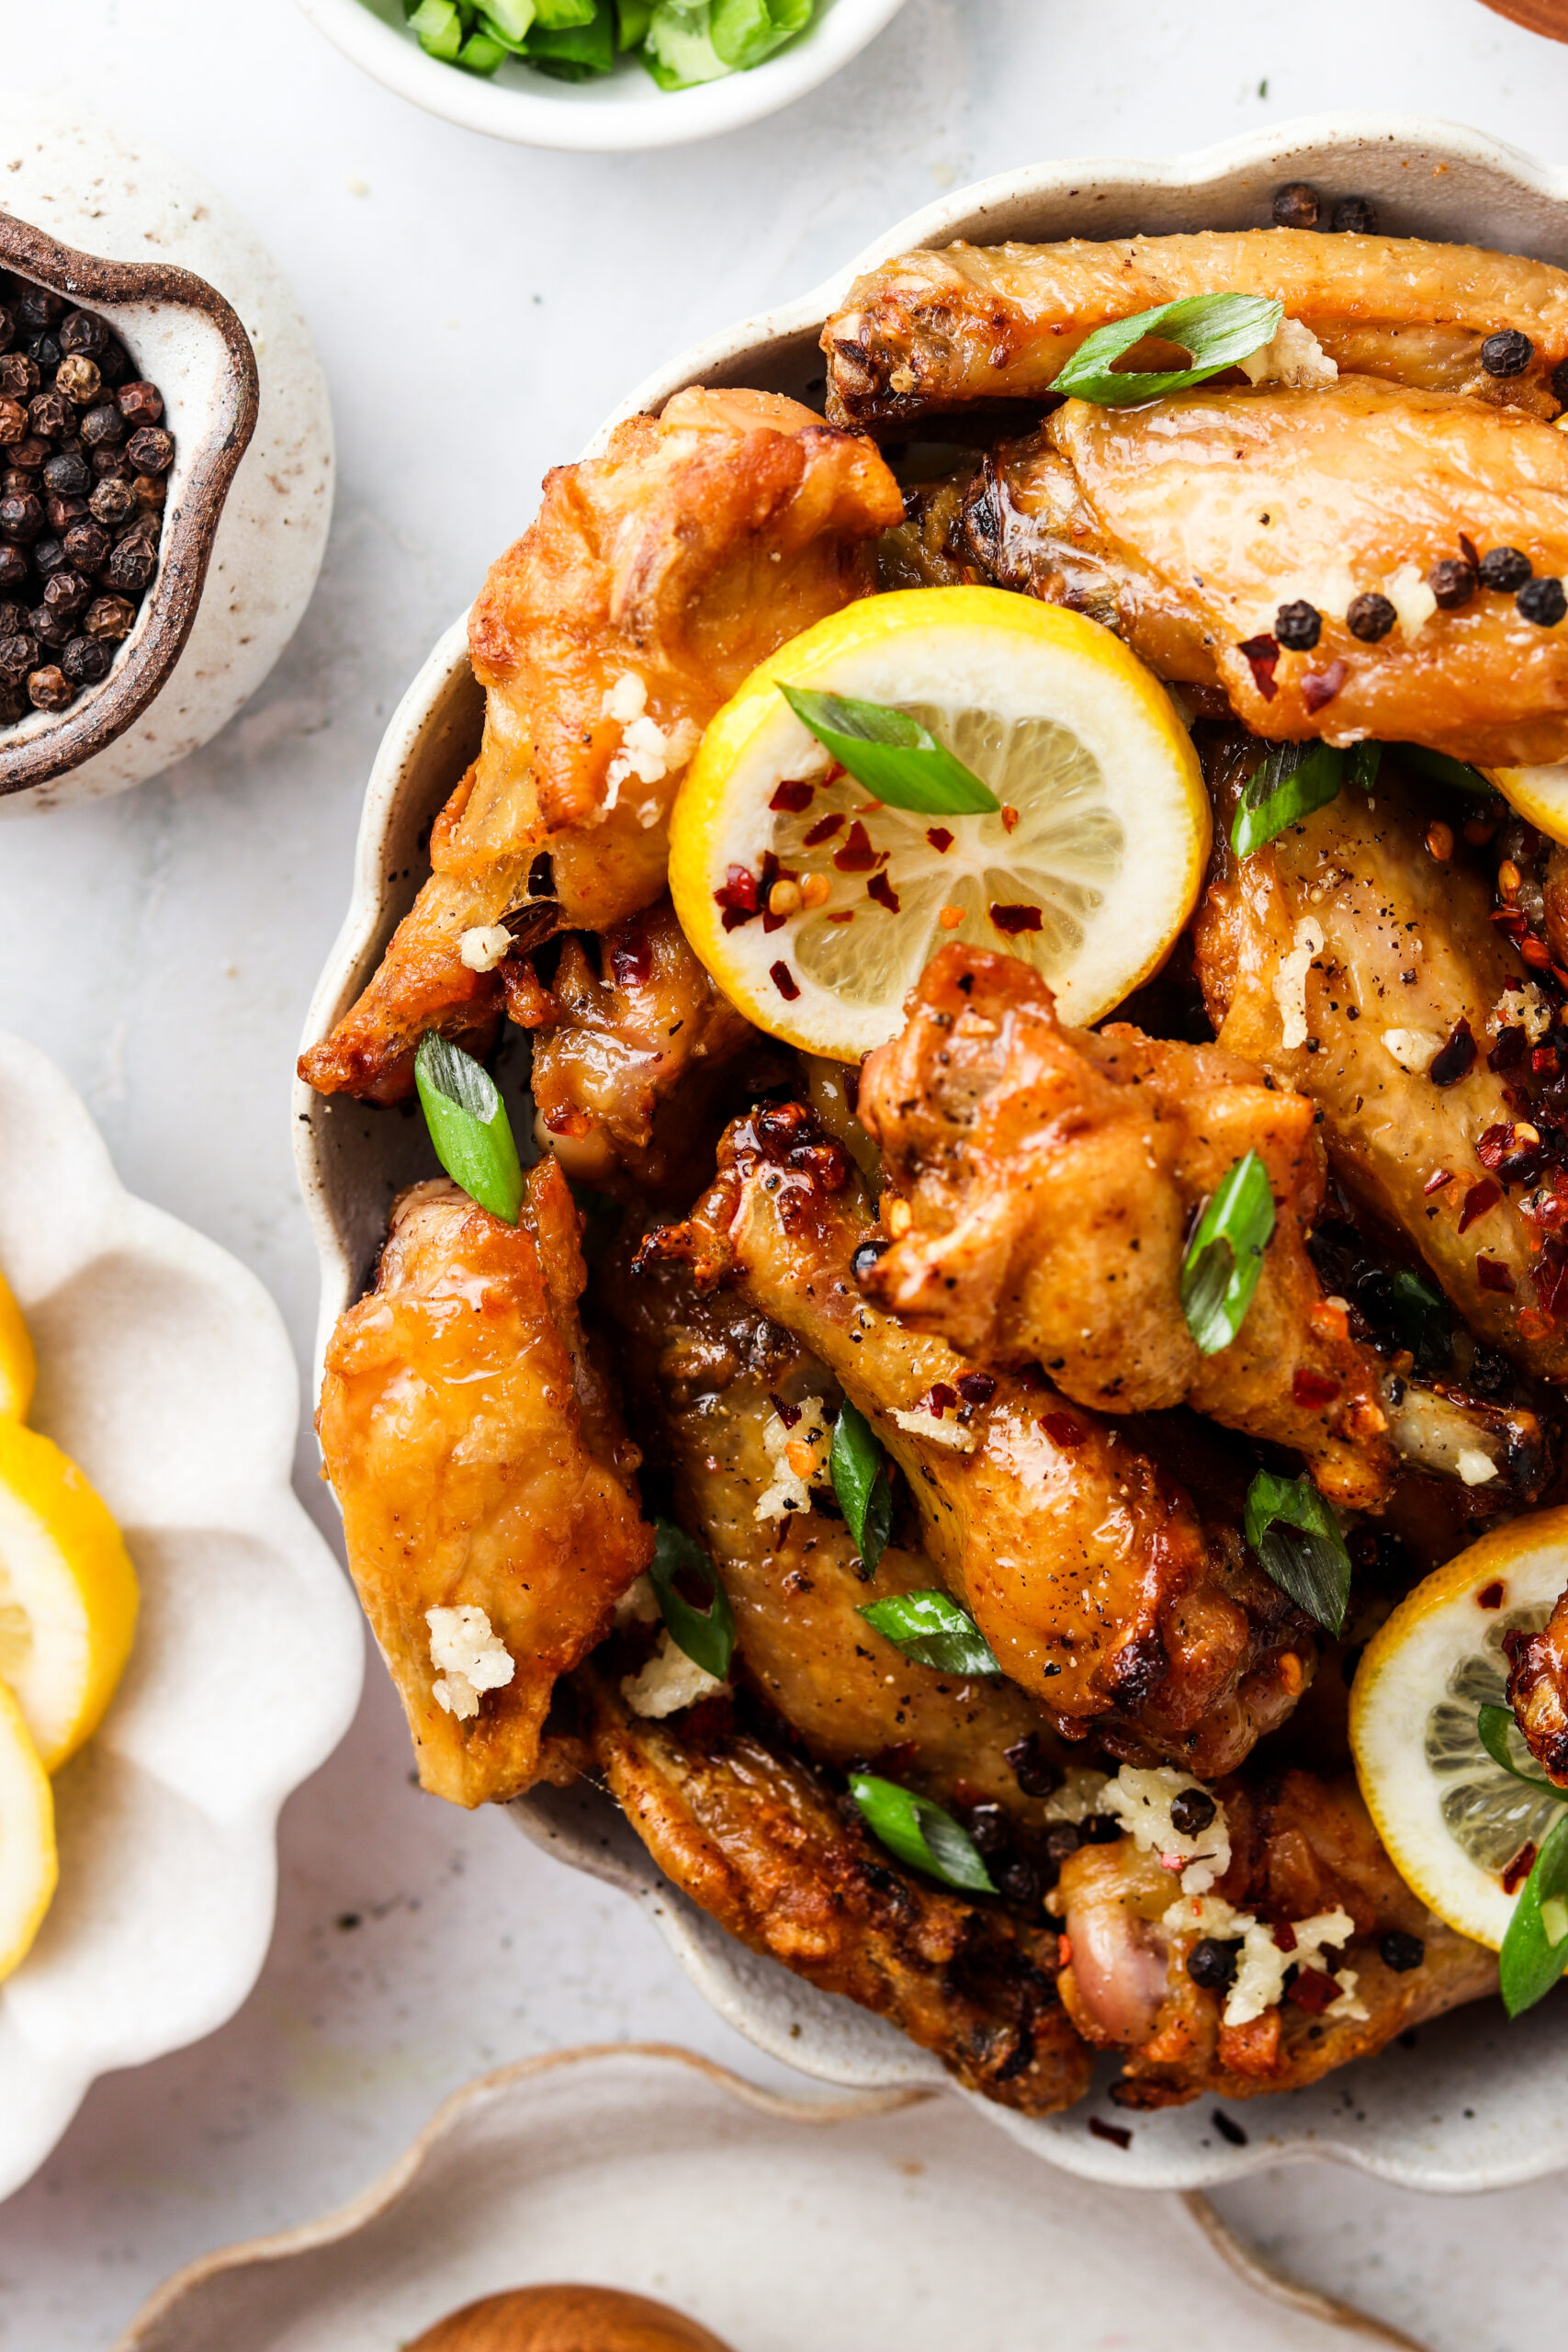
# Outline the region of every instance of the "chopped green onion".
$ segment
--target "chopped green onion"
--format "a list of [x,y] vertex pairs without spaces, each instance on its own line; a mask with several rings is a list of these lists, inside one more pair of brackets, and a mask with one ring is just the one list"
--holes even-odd
[[[1099,329],[1085,339],[1055,379],[1053,390],[1101,405],[1121,406],[1152,400],[1194,386],[1258,352],[1272,341],[1285,317],[1282,302],[1225,291],[1180,299]],[[1192,364],[1184,370],[1147,373],[1113,372],[1113,363],[1146,336],[1155,336],[1189,353]]]
[[423,1038],[415,1058],[416,1085],[433,1144],[444,1170],[480,1205],[508,1225],[517,1225],[524,1188],[515,1141],[500,1091],[480,1062],[433,1031]]
[[481,28],[468,37],[454,61],[462,69],[477,75],[488,76],[493,74],[511,52],[509,44],[498,39]]
[[451,62],[456,61],[464,40],[465,28],[457,8],[451,0],[421,0],[408,20],[424,52],[440,62]]
[[897,1595],[861,1607],[859,1613],[909,1660],[948,1673],[970,1678],[999,1674],[1002,1669],[970,1613],[940,1590],[928,1590]]
[[1249,855],[1288,826],[1334,800],[1339,789],[1344,764],[1344,752],[1322,741],[1281,743],[1272,747],[1243,789],[1232,826],[1231,843],[1236,856]]
[[[657,1520],[655,1552],[648,1572],[659,1600],[662,1619],[677,1646],[706,1672],[722,1681],[728,1676],[735,1643],[735,1626],[732,1607],[705,1552],[677,1525],[664,1519]],[[680,1593],[675,1579],[683,1572],[694,1576],[707,1588],[712,1599],[706,1611],[695,1607]]]
[[1264,1253],[1274,1229],[1276,1211],[1267,1170],[1256,1152],[1251,1150],[1228,1170],[1200,1219],[1185,1254],[1180,1275],[1180,1300],[1188,1327],[1201,1353],[1211,1356],[1231,1344],[1241,1329],[1259,1280]]
[[644,65],[662,90],[677,91],[722,78],[731,70],[715,50],[711,38],[708,0],[657,0],[641,55]]
[[1518,1735],[1515,1713],[1509,1706],[1487,1702],[1478,1706],[1477,1730],[1482,1745],[1493,1761],[1516,1779],[1559,1802],[1568,1804],[1568,1792],[1523,1769],[1514,1758],[1510,1744]]
[[511,48],[519,48],[525,40],[536,18],[535,0],[481,0],[481,11],[484,21],[493,37]]
[[646,39],[653,14],[653,0],[616,0],[616,46],[622,52],[638,49]]
[[1408,1270],[1400,1270],[1392,1276],[1393,1317],[1396,1336],[1414,1356],[1418,1370],[1438,1373],[1449,1368],[1452,1359],[1452,1312],[1445,1296],[1422,1276]]
[[997,1893],[977,1847],[965,1830],[942,1808],[896,1783],[867,1773],[851,1773],[849,1786],[866,1825],[878,1840],[899,1859],[953,1887],[991,1894]]
[[716,54],[733,71],[750,70],[806,28],[812,17],[815,0],[709,0],[709,37]]
[[1351,1564],[1339,1528],[1323,1497],[1307,1476],[1292,1481],[1262,1470],[1252,1479],[1243,1514],[1246,1539],[1272,1581],[1320,1625],[1336,1636],[1342,1631],[1351,1577]]
[[564,30],[591,26],[595,20],[596,0],[536,0],[535,17],[540,30]]
[[854,778],[886,805],[927,814],[997,814],[1003,805],[980,778],[908,713],[877,704],[780,684],[780,690],[797,718]]
[[1375,786],[1381,765],[1382,746],[1375,741],[1363,740],[1349,747],[1344,755],[1345,763],[1344,773],[1346,780],[1352,786],[1371,796]]
[[1425,747],[1408,743],[1393,743],[1384,747],[1393,758],[1426,780],[1438,783],[1477,797],[1497,797],[1496,789],[1477,768]]
[[864,1576],[874,1574],[886,1547],[891,1529],[891,1483],[887,1464],[877,1439],[864,1416],[846,1399],[836,1420],[830,1453],[830,1473],[834,1492],[858,1548]]
[[[528,62],[552,78],[574,84],[611,73],[615,62],[615,31],[611,0],[595,0],[590,17],[582,17],[578,0],[556,0],[558,6],[571,6],[578,11],[558,28],[537,21],[528,39],[526,52]],[[551,0],[541,0],[540,19]]]
[[1511,2018],[1519,2016],[1551,1992],[1568,1967],[1568,1816],[1564,1814],[1547,1834],[1518,1898],[1499,1953],[1499,1982],[1504,2004]]

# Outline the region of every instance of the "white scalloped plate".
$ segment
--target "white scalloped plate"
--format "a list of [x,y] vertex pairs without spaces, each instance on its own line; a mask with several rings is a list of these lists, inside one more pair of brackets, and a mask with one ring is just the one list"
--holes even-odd
[[55,1781],[61,1858],[60,1893],[28,1958],[0,1989],[0,2198],[18,2188],[49,2154],[95,2075],[183,2047],[226,2021],[251,1990],[271,1938],[276,1883],[275,1820],[283,1799],[329,1755],[353,1718],[362,1675],[362,1635],[348,1584],[290,1489],[299,1395],[291,1351],[277,1310],[256,1280],[216,1245],[123,1190],[89,1114],[62,1075],[31,1045],[0,1032],[0,1264],[31,1326],[40,1368],[31,1420],[78,1462],[120,1522],[141,1582],[142,1608],[132,1660],[103,1727]]
[[[810,295],[712,338],[642,383],[589,446],[596,450],[619,417],[658,406],[685,384],[749,384],[807,396],[821,382],[820,326],[860,271],[914,246],[1262,225],[1280,183],[1304,177],[1331,196],[1371,195],[1387,231],[1470,241],[1568,265],[1568,175],[1463,128],[1416,117],[1319,117],[1168,162],[1084,161],[1040,165],[961,191],[896,226],[846,269]],[[1205,2188],[1292,2156],[1328,2155],[1407,2187],[1458,2192],[1499,2188],[1568,2165],[1568,2106],[1555,2089],[1568,2065],[1568,1994],[1508,2027],[1496,2003],[1474,2006],[1305,2092],[1258,2099],[1234,2111],[1247,2143],[1237,2147],[1214,2131],[1212,2101],[1143,2118],[1122,2115],[1099,2093],[1068,2114],[1032,2121],[979,2100],[976,2109],[1019,2144],[1070,2171],[1110,2182],[1177,2190]],[[648,1903],[685,1972],[728,2020],[772,2056],[843,2086],[948,2084],[942,2070],[889,2027],[746,1951],[667,1883],[608,1800],[582,1790],[536,1792],[513,1808],[521,1827],[564,1860],[609,1879]],[[428,825],[477,750],[482,708],[459,621],[439,642],[391,720],[367,787],[352,904],[307,1016],[306,1045],[324,1036],[363,986],[426,871]],[[431,1167],[419,1126],[299,1088],[294,1102],[297,1163],[322,1261],[320,1343],[367,1277],[394,1191]],[[1126,2148],[1089,2129],[1090,2119],[1133,2132]]]

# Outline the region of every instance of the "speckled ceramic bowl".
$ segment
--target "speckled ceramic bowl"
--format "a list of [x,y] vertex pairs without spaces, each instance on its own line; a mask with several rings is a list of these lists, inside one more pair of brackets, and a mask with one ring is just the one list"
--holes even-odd
[[[820,326],[859,271],[914,246],[1247,227],[1266,224],[1276,187],[1303,177],[1330,196],[1370,195],[1389,232],[1483,243],[1568,266],[1568,171],[1551,169],[1461,128],[1414,118],[1334,118],[1313,119],[1165,164],[1084,161],[1037,166],[959,193],[898,224],[828,285],[679,356],[637,390],[619,414],[657,407],[685,384],[750,384],[809,398],[821,379]],[[1247,2104],[1241,2147],[1214,2129],[1213,2101],[1133,2118],[1106,2103],[1107,2066],[1092,2097],[1064,2115],[1032,2120],[977,2099],[975,2109],[1024,2150],[1073,2172],[1120,2184],[1181,2189],[1209,2186],[1292,2156],[1328,2155],[1407,2187],[1458,2191],[1497,2188],[1568,2165],[1568,2112],[1557,2088],[1568,2062],[1568,1992],[1510,2026],[1495,2002],[1473,2006],[1311,2089]],[[520,1827],[564,1860],[619,1885],[647,1905],[687,1973],[731,2024],[776,2058],[830,2083],[861,2087],[953,2086],[938,2064],[884,2023],[746,1951],[667,1883],[609,1799],[582,1787],[537,1792],[513,1808]],[[423,877],[429,823],[477,750],[483,707],[459,623],[438,644],[393,718],[368,783],[351,910],[311,1004],[305,1043],[323,1037],[363,985]],[[431,1166],[417,1124],[299,1091],[294,1106],[297,1159],[322,1259],[321,1335],[364,1284],[394,1191]]]

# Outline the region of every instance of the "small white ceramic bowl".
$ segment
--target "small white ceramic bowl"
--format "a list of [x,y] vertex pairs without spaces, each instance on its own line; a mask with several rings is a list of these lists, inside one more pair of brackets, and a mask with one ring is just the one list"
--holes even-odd
[[252,1989],[271,1937],[276,1885],[276,1819],[283,1799],[325,1759],[353,1719],[364,1653],[357,1608],[333,1555],[290,1490],[299,1398],[293,1355],[277,1310],[255,1279],[213,1243],[123,1190],[90,1116],[62,1074],[34,1047],[0,1032],[0,1265],[33,1331],[40,1375],[30,1420],[78,1463],[120,1523],[141,1585],[141,1613],[129,1669],[99,1733],[54,1781],[62,1876],[55,1902],[27,1960],[0,1987],[0,2199],[20,2187],[50,2153],[95,2075],[181,2048],[223,2024]]
[[355,63],[398,95],[454,124],[516,143],[587,152],[626,152],[684,144],[747,126],[784,107],[827,80],[863,49],[897,13],[905,0],[822,0],[808,29],[759,66],[687,91],[662,92],[636,59],[623,60],[610,77],[576,85],[554,82],[519,62],[504,64],[493,80],[479,78],[426,56],[404,26],[401,0],[298,0],[305,14]]
[[[916,246],[1262,226],[1280,184],[1305,178],[1329,197],[1371,196],[1388,232],[1482,243],[1568,266],[1568,176],[1461,128],[1414,117],[1329,117],[1296,123],[1168,163],[1082,161],[1037,166],[961,191],[896,226],[843,272],[798,301],[740,324],[676,359],[639,387],[590,446],[596,449],[618,416],[658,407],[686,384],[750,385],[806,397],[821,374],[819,329],[858,272]],[[1420,2030],[1416,2049],[1399,2046],[1303,2092],[1249,2102],[1242,2147],[1215,2134],[1212,2101],[1134,2118],[1105,2103],[1106,2066],[1095,2097],[1062,2115],[1032,2120],[983,2101],[977,2110],[1023,2147],[1070,2171],[1132,2187],[1197,2189],[1300,2154],[1330,2155],[1406,2187],[1460,2191],[1498,2188],[1568,2165],[1568,2112],[1555,2087],[1568,2061],[1568,1991],[1509,2027],[1496,2003],[1474,2005]],[[782,2062],[843,2086],[953,2086],[938,2063],[882,2021],[749,1952],[669,1884],[608,1798],[584,1785],[564,1792],[539,1790],[513,1808],[520,1827],[561,1858],[643,1900],[689,1976],[736,2030]],[[440,640],[394,716],[367,787],[351,910],[312,1001],[305,1044],[323,1038],[363,986],[427,871],[428,824],[478,750],[483,707],[460,621]],[[367,1278],[394,1192],[432,1165],[417,1125],[297,1090],[296,1159],[322,1259],[321,1340]],[[1091,2120],[1132,2131],[1127,2145],[1089,2129]]]

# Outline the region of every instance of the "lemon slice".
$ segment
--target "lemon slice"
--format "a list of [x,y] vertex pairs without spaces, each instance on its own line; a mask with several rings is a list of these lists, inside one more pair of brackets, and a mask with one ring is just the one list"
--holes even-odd
[[1539,766],[1483,769],[1483,773],[1525,820],[1555,842],[1568,843],[1568,762]]
[[[852,1061],[897,1031],[905,997],[939,945],[953,939],[1024,956],[1053,985],[1065,1020],[1083,1025],[1101,1018],[1157,967],[1193,909],[1210,848],[1210,808],[1194,752],[1165,688],[1121,641],[1082,616],[999,590],[961,587],[890,593],[856,603],[797,638],[761,666],[711,724],[677,797],[671,827],[671,890],[685,934],[724,993],[760,1028],[813,1053]],[[777,691],[777,681],[897,707],[915,717],[988,785],[1004,805],[1000,815],[927,815],[882,805],[832,763]]]
[[0,1682],[0,1981],[11,1973],[27,1955],[52,1898],[58,1875],[52,1792],[15,1696]]
[[46,1770],[53,1772],[90,1736],[104,1714],[130,1653],[139,1601],[135,1575],[114,1520],[78,1468],[49,1440],[16,1422],[0,1422],[0,1681],[9,1685]]
[[36,1363],[30,1336],[19,1308],[5,1280],[0,1274],[0,1419],[25,1419],[32,1398],[36,1374]]
[[1505,1704],[1508,1669],[1502,1639],[1510,1628],[1532,1632],[1543,1625],[1568,1579],[1568,1507],[1515,1521],[1482,1539],[1415,1588],[1367,1645],[1351,1685],[1350,1737],[1362,1792],[1390,1858],[1412,1891],[1457,1932],[1500,1950],[1519,1892],[1503,1878],[1527,1844],[1538,1844],[1563,1812],[1560,1804],[1502,1770],[1481,1746],[1475,1720],[1482,1702]]

